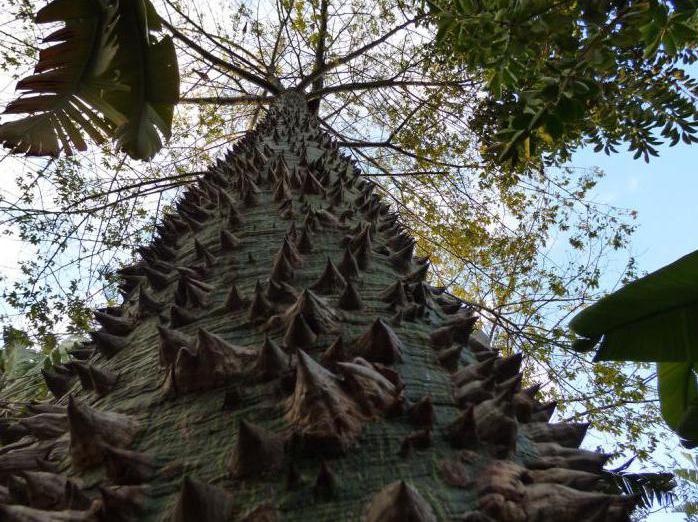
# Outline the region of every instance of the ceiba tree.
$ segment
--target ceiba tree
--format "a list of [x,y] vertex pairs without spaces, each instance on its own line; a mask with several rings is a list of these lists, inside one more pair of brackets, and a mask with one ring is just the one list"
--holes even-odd
[[[237,96],[234,103],[264,103],[269,109],[230,151],[197,179],[158,224],[156,238],[141,249],[139,259],[119,271],[122,303],[93,313],[99,326],[68,362],[45,369],[41,375],[54,398],[43,402],[21,402],[31,381],[3,389],[3,398],[14,405],[2,428],[0,511],[6,520],[128,520],[227,521],[308,520],[427,521],[457,518],[472,521],[627,521],[636,499],[605,493],[600,474],[608,455],[579,449],[588,424],[550,423],[556,404],[537,400],[538,386],[522,387],[522,354],[501,357],[477,328],[478,315],[444,290],[428,284],[429,260],[414,255],[415,242],[391,207],[323,129],[317,115],[327,73],[366,52],[363,48],[327,61],[320,42],[309,73],[290,86],[272,71],[225,62],[226,68],[264,92]],[[0,127],[5,143],[28,153],[56,153],[85,147],[82,132],[97,140],[111,135],[130,156],[150,158],[170,126],[176,68],[170,39],[153,40],[149,31],[163,24],[148,2],[56,1],[40,12],[40,21],[65,21],[65,25],[46,40],[60,42],[41,54],[37,73],[21,85],[35,95],[18,100],[10,112],[29,112],[31,116]],[[135,58],[139,64],[109,84],[103,75],[126,70]],[[186,42],[189,37],[171,27],[174,35]],[[390,39],[389,31],[368,48]],[[235,50],[239,63],[250,60]],[[419,16],[396,27],[414,25]]]

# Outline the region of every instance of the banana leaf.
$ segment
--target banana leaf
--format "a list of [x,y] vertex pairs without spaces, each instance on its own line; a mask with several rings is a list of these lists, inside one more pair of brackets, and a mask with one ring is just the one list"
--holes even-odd
[[16,88],[24,93],[4,109],[6,114],[29,114],[29,116],[0,125],[0,142],[14,151],[34,155],[57,156],[62,149],[67,154],[73,154],[73,149],[86,150],[85,134],[100,144],[113,130],[116,124],[120,124],[126,119],[100,96],[100,90],[103,86],[101,80],[117,50],[115,31],[118,15],[116,7],[105,0],[55,0],[38,11],[35,21],[39,24],[62,22],[64,26],[45,37],[43,42],[53,44],[40,51],[39,58],[33,74],[19,81]]
[[574,317],[570,323],[571,328],[580,338],[571,346],[578,351],[591,351],[600,343],[594,360],[639,361],[656,361],[659,396],[662,415],[668,426],[681,438],[682,444],[690,448],[698,446],[698,383],[696,373],[698,366],[698,250],[642,278],[603,298]]
[[118,26],[120,46],[112,67],[118,72],[120,80],[130,86],[129,92],[114,90],[104,94],[109,103],[127,116],[126,121],[117,128],[114,135],[118,146],[132,157],[145,160],[150,159],[162,146],[161,136],[170,138],[174,106],[179,100],[179,74],[174,43],[168,35],[158,41],[150,34],[161,29],[161,20],[148,0],[121,0],[120,7],[121,22]]
[[135,159],[149,160],[162,146],[161,136],[170,137],[173,109],[179,95],[179,76],[173,42],[168,36],[157,42],[150,32],[161,29],[160,20],[149,0],[55,0],[37,12],[36,23],[64,23],[62,27],[45,38],[43,42],[53,44],[41,50],[34,74],[18,82],[17,87],[23,95],[5,108],[6,114],[28,114],[23,118],[3,123],[0,127],[0,142],[14,151],[34,155],[56,156],[61,152],[70,155],[76,150],[87,150],[86,136],[100,145],[107,138],[115,139],[119,148]]
[[572,347],[580,351],[590,351],[601,341],[595,360],[622,360],[676,362],[698,361],[698,250],[644,277],[601,299],[575,316],[570,323],[570,328],[582,338]]

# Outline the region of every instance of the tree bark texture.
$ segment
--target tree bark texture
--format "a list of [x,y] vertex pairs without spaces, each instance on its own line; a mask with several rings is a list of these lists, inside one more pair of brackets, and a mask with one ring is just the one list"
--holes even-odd
[[443,520],[530,522],[625,521],[633,506],[633,499],[601,493],[600,473],[607,456],[579,449],[587,425],[549,423],[555,405],[538,402],[535,388],[521,388],[521,355],[501,358],[475,328],[477,317],[455,299],[427,283],[429,260],[413,256],[414,242],[391,209],[317,125],[300,93],[283,93],[264,119],[178,201],[175,212],[163,217],[155,240],[141,250],[141,260],[120,271],[124,304],[94,313],[101,326],[70,362],[43,372],[55,400],[22,406],[2,422],[0,457],[0,519],[11,521],[86,521],[168,520],[192,522],[260,521],[316,521],[421,522]]

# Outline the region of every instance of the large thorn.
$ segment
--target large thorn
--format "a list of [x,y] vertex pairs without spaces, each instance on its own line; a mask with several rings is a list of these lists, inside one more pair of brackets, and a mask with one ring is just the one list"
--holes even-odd
[[402,281],[398,280],[380,293],[379,297],[382,301],[388,303],[392,309],[393,308],[404,306],[409,302],[405,291],[405,287]]
[[172,328],[176,328],[190,324],[196,322],[199,318],[199,316],[192,312],[182,307],[177,305],[173,305],[170,309],[170,325]]
[[138,424],[134,419],[126,415],[110,412],[105,412],[94,409],[69,396],[67,412],[70,432],[70,449],[73,465],[78,469],[86,469],[102,462],[104,454],[103,447],[105,443],[118,448],[129,447],[138,429]]
[[107,358],[110,358],[123,349],[129,344],[127,338],[110,334],[102,331],[92,331],[90,335],[98,351]]
[[294,271],[287,257],[282,253],[276,255],[271,272],[271,279],[278,282],[290,282],[294,277]]
[[447,438],[453,447],[460,449],[470,449],[475,448],[478,444],[478,439],[474,416],[474,405],[469,405],[454,422],[449,425],[447,429]]
[[270,314],[272,310],[272,305],[268,300],[265,295],[260,281],[258,280],[255,287],[254,297],[250,306],[249,315],[251,322],[256,323],[265,320]]
[[298,364],[294,391],[287,403],[286,419],[294,428],[297,437],[302,442],[305,449],[315,452],[328,453],[340,453],[356,440],[361,430],[364,418],[354,401],[342,390],[340,378],[316,362],[302,350],[298,350]]
[[459,387],[473,380],[481,380],[491,376],[491,370],[493,367],[496,359],[493,355],[492,357],[484,361],[469,364],[452,375],[452,379],[455,386]]
[[156,467],[154,460],[150,457],[142,453],[133,451],[116,448],[104,444],[103,449],[107,477],[115,484],[122,485],[137,485],[148,481],[155,475]]
[[65,395],[70,390],[74,376],[71,372],[61,371],[54,367],[50,369],[42,369],[41,372],[47,387],[54,397],[58,399]]
[[254,351],[232,345],[221,338],[203,329],[199,329],[196,347],[183,347],[178,353],[167,383],[169,389],[176,392],[189,392],[219,387],[227,383],[230,379],[243,373],[243,368],[254,356]]
[[372,498],[366,509],[364,517],[365,522],[436,522],[437,519],[431,507],[418,491],[403,481],[396,481],[386,486]]
[[578,448],[581,444],[589,427],[589,423],[556,423],[552,424],[545,422],[533,422],[522,425],[522,432],[526,434],[530,439],[536,442],[555,442],[569,448]]
[[362,300],[353,282],[349,281],[339,299],[338,305],[342,310],[353,311],[361,310],[363,306]]
[[313,488],[314,497],[327,501],[331,500],[335,496],[338,485],[338,481],[334,473],[325,460],[321,461],[320,469]]
[[355,258],[348,245],[344,253],[343,257],[338,267],[340,272],[346,280],[355,280],[359,278],[359,267]]
[[76,370],[83,389],[88,391],[93,390],[99,396],[103,396],[107,394],[112,390],[118,379],[117,375],[107,370],[103,370],[96,367],[93,364],[75,361],[69,364]]
[[52,439],[62,436],[68,429],[68,423],[65,413],[40,413],[40,414],[18,419],[18,423],[34,436],[38,439]]
[[320,358],[320,362],[325,366],[329,368],[335,368],[336,364],[340,362],[344,362],[348,360],[348,356],[345,349],[342,336],[338,336],[335,340],[323,353]]
[[109,334],[124,336],[129,334],[136,326],[136,322],[132,319],[120,317],[98,311],[94,311],[95,318]]
[[398,382],[394,383],[377,370],[377,366],[361,358],[355,358],[352,363],[342,362],[336,363],[337,370],[344,378],[346,388],[351,396],[362,408],[367,414],[372,416],[382,411],[393,409],[400,404],[402,398],[400,394],[402,383]]
[[62,475],[54,473],[41,471],[28,471],[22,473],[26,486],[26,504],[31,507],[39,509],[54,510],[72,509],[77,510],[83,510],[88,508],[90,504],[89,498],[83,494],[76,483]]
[[160,340],[159,347],[159,361],[162,366],[169,366],[173,364],[180,349],[187,346],[193,346],[195,342],[193,338],[176,330],[166,328],[161,326],[157,326]]
[[283,466],[284,448],[283,438],[243,419],[239,425],[237,441],[229,462],[228,467],[232,477],[237,478],[249,477],[280,470]]
[[402,343],[390,326],[381,319],[376,319],[366,333],[365,333],[354,342],[353,348],[356,354],[361,356],[370,361],[391,364],[402,361]]
[[233,283],[227,295],[224,305],[224,310],[234,313],[240,311],[245,305],[245,301],[240,294],[235,284]]
[[259,352],[253,371],[261,380],[268,380],[276,378],[287,372],[290,368],[290,357],[272,340],[266,335],[265,340]]
[[496,457],[505,458],[515,450],[518,428],[518,424],[514,418],[511,403],[511,393],[507,391],[500,395],[476,405],[474,411],[474,417],[478,439],[488,443]]
[[310,288],[324,295],[339,293],[346,285],[346,281],[329,257],[328,256],[325,268],[320,277]]
[[408,414],[411,422],[416,425],[422,427],[432,428],[434,424],[435,414],[432,400],[430,396],[425,396],[408,409]]
[[558,484],[532,484],[527,487],[523,508],[526,514],[526,520],[554,520],[558,522],[575,522],[582,520],[593,522],[626,522],[637,501],[635,497],[620,496],[583,492]]
[[220,246],[222,250],[226,251],[230,251],[234,250],[240,246],[241,240],[232,233],[224,229],[221,229],[219,235]]

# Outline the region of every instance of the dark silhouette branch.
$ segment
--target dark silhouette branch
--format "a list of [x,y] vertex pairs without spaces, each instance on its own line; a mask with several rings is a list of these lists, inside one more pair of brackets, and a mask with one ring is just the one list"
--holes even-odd
[[248,96],[226,97],[220,97],[216,96],[206,97],[189,97],[180,99],[180,103],[189,104],[206,104],[229,105],[260,104],[266,104],[271,103],[275,97],[259,95],[246,95]]
[[170,30],[175,37],[190,47],[211,63],[236,74],[246,80],[275,94],[280,91],[279,84],[260,77],[242,68],[220,58],[207,51],[200,46],[169,23],[163,19],[163,24]]
[[232,47],[246,54],[248,57],[257,62],[257,65],[248,59],[222,44],[202,27],[200,24],[198,24],[182,11],[175,3],[170,0],[167,0],[167,4],[171,7],[190,24],[195,28],[215,45],[222,50],[259,72],[263,72],[262,67],[266,67],[264,63],[260,61],[258,57],[243,47],[232,42],[226,42]]
[[387,40],[396,33],[424,18],[423,14],[409,20],[389,31],[379,38],[369,43],[342,57],[338,58],[326,63],[319,69],[307,76],[297,85],[296,89],[301,90],[314,82],[320,77],[324,76],[327,72],[349,62],[355,58],[364,54]]
[[372,141],[348,140],[329,126],[326,122],[322,121],[323,125],[336,135],[342,139],[337,142],[337,146],[355,149],[368,148],[386,148],[419,161],[424,161],[436,165],[455,168],[483,168],[484,164],[477,163],[455,164],[447,162],[439,161],[408,151],[401,147],[387,141]]

